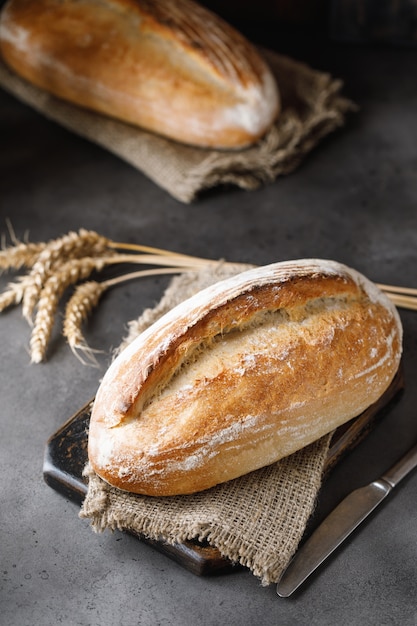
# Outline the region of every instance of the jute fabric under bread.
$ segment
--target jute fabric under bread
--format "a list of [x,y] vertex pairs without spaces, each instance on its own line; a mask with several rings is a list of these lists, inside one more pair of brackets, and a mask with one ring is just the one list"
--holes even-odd
[[[132,530],[153,539],[160,539],[173,544],[189,539],[206,540],[232,562],[248,567],[264,586],[278,581],[301,539],[317,498],[330,440],[330,434],[308,447],[277,463],[206,491],[187,496],[156,498],[129,494],[109,486],[87,467],[85,472],[88,477],[88,491],[79,516],[91,519],[93,529],[100,532],[109,529]],[[153,309],[147,309],[139,319],[131,322],[128,335],[120,348],[123,348],[148,326],[178,303],[216,281],[248,268],[242,265],[232,267],[220,264],[197,273],[184,274],[173,279],[158,305]]]
[[56,98],[26,82],[10,71],[0,58],[0,86],[47,117],[74,132],[100,145],[129,163],[182,202],[191,202],[203,190],[221,185],[232,184],[248,190],[252,190],[296,169],[303,159],[319,142],[322,138],[344,124],[347,112],[355,108],[352,102],[341,96],[342,82],[332,78],[329,74],[316,71],[297,61],[270,51],[262,51],[277,79],[282,99],[282,112],[275,124],[261,141],[249,149],[238,151],[203,150],[178,143],[129,125],[77,107]]

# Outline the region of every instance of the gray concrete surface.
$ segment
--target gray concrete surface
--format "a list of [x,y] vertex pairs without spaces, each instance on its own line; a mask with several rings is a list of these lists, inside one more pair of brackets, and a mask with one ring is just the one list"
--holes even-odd
[[[107,294],[87,328],[88,343],[103,350],[98,369],[83,366],[74,358],[56,328],[46,364],[30,365],[28,353],[29,329],[18,308],[0,316],[0,477],[0,623],[9,626],[54,625],[105,626],[218,624],[312,626],[415,626],[417,622],[417,473],[407,478],[389,500],[298,594],[287,600],[277,598],[274,587],[263,588],[247,570],[206,578],[196,577],[150,547],[122,533],[95,535],[86,521],[79,520],[77,507],[46,485],[41,474],[45,441],[93,394],[110,359],[110,353],[124,335],[127,323],[158,300],[168,280],[162,278],[127,284]],[[296,173],[253,193],[230,189],[213,191],[189,206],[180,204],[132,168],[97,147],[47,121],[5,93],[0,91],[0,230],[6,231],[5,219],[9,217],[19,238],[28,232],[32,241],[48,239],[81,227],[93,229],[120,241],[133,241],[207,257],[261,263],[297,257],[317,256],[333,258],[354,266],[375,281],[417,286],[417,113],[416,50],[335,46],[298,50],[294,44],[288,52],[345,80],[345,92],[362,107],[345,128],[323,142]],[[378,476],[417,439],[417,385],[417,312],[401,311],[405,334],[405,394],[369,437],[336,470],[319,497],[318,518],[352,488]],[[0,278],[2,288],[10,278],[7,274]]]

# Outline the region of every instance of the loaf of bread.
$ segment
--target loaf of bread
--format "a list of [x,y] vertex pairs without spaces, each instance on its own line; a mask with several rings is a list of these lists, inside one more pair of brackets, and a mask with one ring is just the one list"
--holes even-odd
[[278,86],[270,70],[255,48],[238,32],[214,14],[191,0],[8,0],[3,8],[0,25],[0,50],[5,62],[19,75],[42,89],[72,103],[113,117],[181,142],[198,146],[232,149],[242,148],[257,141],[273,123],[280,109]]
[[135,493],[160,496],[190,493],[206,489],[272,463],[304,447],[362,412],[377,400],[389,386],[399,366],[402,349],[402,327],[396,309],[382,292],[361,274],[336,262],[312,259],[279,263],[247,271],[209,287],[176,307],[145,331],[116,358],[106,373],[96,395],[90,422],[88,452],[91,465],[98,475],[115,487]]

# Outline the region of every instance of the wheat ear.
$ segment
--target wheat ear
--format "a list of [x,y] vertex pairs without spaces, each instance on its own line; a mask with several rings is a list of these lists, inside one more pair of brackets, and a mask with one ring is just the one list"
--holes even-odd
[[127,281],[145,277],[166,274],[182,273],[185,271],[194,271],[193,268],[175,267],[170,267],[135,271],[127,274],[100,282],[94,281],[88,281],[76,287],[73,294],[69,300],[66,307],[63,328],[63,335],[67,340],[70,347],[79,360],[85,364],[98,364],[94,355],[97,351],[89,346],[82,332],[82,325],[92,311],[97,305],[103,293],[111,287]]
[[48,278],[41,292],[38,303],[36,316],[30,342],[30,347],[31,359],[33,363],[39,363],[44,359],[47,347],[51,334],[59,301],[64,292],[69,286],[87,278],[95,270],[100,271],[105,264],[105,259],[98,259],[85,257],[81,259],[74,259],[60,266],[59,270]]
[[30,273],[27,278],[27,283],[23,294],[22,313],[29,323],[32,323],[32,316],[41,292],[46,282],[52,275],[57,270],[64,264],[73,259],[77,259],[85,257],[100,257],[105,254],[108,256],[115,253],[108,248],[108,239],[99,235],[93,231],[88,231],[82,228],[77,232],[71,232],[64,236],[49,242],[46,247],[40,254]]
[[42,242],[38,243],[22,242],[17,238],[10,220],[6,219],[10,239],[13,245],[9,247],[6,242],[6,238],[2,236],[0,255],[0,269],[4,270],[11,269],[19,269],[22,267],[32,267],[38,256],[46,246],[47,244]]
[[20,282],[9,283],[7,290],[0,295],[0,312],[2,312],[8,307],[16,305],[20,303],[23,297],[24,289],[24,282],[23,280]]
[[23,267],[32,268],[39,255],[45,249],[45,244],[29,243],[21,243],[12,247],[4,247],[0,252],[0,269],[4,270],[11,269],[19,269]]
[[[81,327],[83,322],[98,303],[101,296],[107,288],[106,282],[88,281],[78,286],[75,290],[66,307],[63,328],[63,334],[67,341],[72,351],[83,364],[97,364],[94,354],[95,350],[89,347],[82,333]],[[87,359],[82,358],[83,354]]]

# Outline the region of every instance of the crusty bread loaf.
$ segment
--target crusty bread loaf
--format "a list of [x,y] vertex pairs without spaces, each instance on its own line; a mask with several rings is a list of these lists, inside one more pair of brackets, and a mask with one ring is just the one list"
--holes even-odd
[[402,329],[397,311],[385,295],[371,282],[355,271],[335,262],[312,259],[280,263],[247,271],[208,288],[176,307],[133,341],[110,366],[99,388],[92,412],[89,435],[89,460],[96,473],[109,483],[121,489],[148,495],[186,494],[206,489],[272,463],[312,442],[362,412],[377,400],[389,386],[399,366],[402,348]]
[[44,0],[8,0],[2,11],[0,26],[0,49],[5,62],[17,73],[37,86],[65,100],[139,126],[182,142],[203,147],[241,148],[257,141],[271,125],[279,112],[279,94],[275,80],[266,64],[252,45],[238,32],[212,13],[190,0]]

